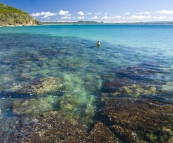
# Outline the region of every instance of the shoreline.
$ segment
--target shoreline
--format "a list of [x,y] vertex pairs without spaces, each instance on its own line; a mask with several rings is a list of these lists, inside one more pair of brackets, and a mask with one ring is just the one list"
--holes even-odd
[[173,21],[155,21],[141,22],[138,21],[134,22],[105,22],[101,21],[103,22],[89,21],[79,21],[77,22],[40,22],[41,25],[50,25],[50,24],[54,25],[52,24],[57,25],[68,25],[66,24],[70,25],[68,24],[73,25],[86,25],[84,24],[91,25],[89,24],[94,25],[92,24],[97,25],[114,24],[118,24],[116,25],[121,24],[173,24]]
[[173,25],[173,23],[43,23],[41,24],[35,24],[21,25],[0,25],[0,27],[19,27],[34,26],[44,26],[55,25],[59,26],[57,25]]
[[37,25],[39,24],[30,24],[24,25],[18,24],[20,25],[0,25],[0,27],[17,27],[30,26],[41,26],[42,24]]

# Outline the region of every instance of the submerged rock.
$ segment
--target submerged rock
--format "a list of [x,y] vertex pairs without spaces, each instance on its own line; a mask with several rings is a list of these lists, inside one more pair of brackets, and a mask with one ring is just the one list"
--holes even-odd
[[121,95],[121,94],[133,96],[148,95],[146,96],[151,95],[152,95],[156,94],[157,90],[156,91],[156,87],[152,86],[153,87],[142,87],[141,85],[135,84],[133,84],[129,86],[125,86],[123,87],[118,91],[112,94],[115,95]]
[[83,66],[83,64],[81,63],[76,63],[78,62],[74,63],[69,62],[65,63],[62,63],[58,64],[59,68],[60,66],[62,70],[63,69],[69,71],[73,71],[77,70]]
[[112,81],[108,81],[103,83],[102,88],[102,92],[106,92],[104,93],[108,92],[107,93],[111,92],[115,92],[119,90],[121,88],[125,86],[129,86],[134,83],[136,82],[131,80],[130,80],[126,78],[119,78],[121,79],[116,79]]
[[54,56],[58,56],[56,55],[60,54],[60,52],[50,47],[46,48],[42,48],[39,52],[40,52],[40,55],[44,55],[46,57],[52,58]]
[[61,87],[62,87],[61,79],[56,77],[47,77],[45,78],[44,78],[33,81],[28,85],[22,88],[24,89],[21,90],[25,89],[23,90],[27,89],[25,90],[29,89],[32,89],[34,94],[42,95],[45,94],[53,93],[57,92],[60,88]]
[[159,91],[154,85],[150,85],[149,83],[149,85],[140,83],[136,83],[135,81],[127,79],[123,78],[125,79],[117,79],[113,81],[107,82],[104,83],[102,87],[102,93],[109,93],[109,97],[110,95],[113,96],[117,96],[121,97],[125,96],[130,97],[135,97],[143,95],[149,96],[150,95],[155,95],[159,93]]
[[[145,99],[138,100],[120,99],[116,99],[110,98],[106,100],[105,105],[103,110],[104,114],[108,116],[111,123],[113,124],[112,127],[117,134],[121,137],[125,137],[129,140],[133,140],[133,134],[131,133],[135,132],[135,137],[137,142],[138,138],[139,137],[145,141],[149,140],[152,142],[156,142],[161,140],[162,138],[163,142],[165,142],[173,136],[172,131],[173,133],[173,129],[172,126],[170,126],[173,122],[173,106],[171,105],[160,103],[156,101],[153,101]],[[166,136],[165,138],[166,132],[170,132],[172,135]]]
[[156,64],[150,63],[142,63],[140,64],[139,64],[135,66],[128,67],[125,69],[115,71],[115,75],[121,77],[125,77],[136,80],[144,80],[148,78],[146,77],[151,77],[157,73],[163,72],[160,67],[160,66],[155,63]]
[[88,131],[88,127],[84,123],[79,120],[75,120],[70,118],[67,118],[57,112],[48,112],[50,113],[45,113],[41,116],[34,119],[33,122],[25,121],[27,119],[18,118],[18,120],[16,119],[12,126],[9,127],[9,130],[3,130],[0,136],[3,140],[1,141],[12,142],[28,142],[35,143],[33,142],[45,143],[52,142],[57,143],[55,142],[62,143],[81,143],[79,142],[87,143],[91,143],[89,142],[96,143],[106,142],[115,143],[115,142],[119,143],[119,140],[113,132],[107,127],[102,123],[100,122],[95,123],[95,124],[91,131]]
[[154,130],[159,128],[165,125],[172,123],[173,119],[173,106],[169,105],[166,105],[161,103],[148,100],[136,100],[136,101],[125,99],[113,99],[111,98],[107,100],[104,109],[104,113],[108,115],[111,121],[113,121],[120,124],[133,130],[140,129]]
[[172,95],[173,91],[173,87],[172,89],[173,85],[173,82],[167,82],[166,84],[162,86],[162,92],[167,93],[167,94]]
[[30,82],[18,85],[15,85],[15,86],[11,88],[11,90],[3,92],[4,95],[14,97],[25,97],[35,95],[43,95],[50,94],[55,95],[57,94],[58,96],[59,91],[62,86],[62,82],[61,78],[55,77],[44,77],[46,78],[41,78],[30,81]]
[[92,130],[90,132],[88,137],[87,138],[87,142],[98,143],[119,143],[119,140],[113,132],[101,122],[97,122],[94,126]]
[[3,135],[7,142],[33,142],[31,143],[38,142],[43,143],[54,142],[63,143],[67,142],[76,143],[81,142],[85,142],[86,138],[87,126],[85,126],[82,124],[80,124],[76,121],[75,125],[73,120],[64,117],[60,114],[57,114],[57,112],[49,112],[51,113],[46,113],[36,119],[38,121],[27,124],[26,124],[21,120],[20,122],[16,123],[16,127],[7,132],[4,132]]
[[13,111],[15,114],[22,115],[38,115],[42,114],[46,112],[49,112],[53,110],[53,106],[54,104],[58,104],[58,99],[56,97],[50,96],[48,97],[42,97],[37,99],[33,99],[19,100],[15,100],[13,103]]
[[[134,96],[134,97],[142,95],[147,95],[145,96],[160,94],[161,85],[164,85],[163,80],[155,77],[157,77],[157,73],[163,72],[160,67],[154,64],[148,63],[150,64],[144,64],[144,63],[132,67],[128,67],[124,69],[118,69],[111,71],[113,72],[109,71],[107,76],[107,73],[106,74],[105,72],[106,76],[102,75],[103,79],[102,89],[102,93],[109,93],[109,96],[118,96]],[[111,80],[109,76],[108,75],[112,75],[111,76]],[[114,78],[113,76],[114,73]]]
[[129,129],[116,124],[115,124],[111,126],[111,129],[118,135],[121,140],[131,142],[137,142],[135,141],[139,140],[137,134],[133,131]]
[[60,106],[61,110],[72,111],[76,106],[77,108],[77,103],[76,99],[72,96],[66,96],[62,97],[62,100],[60,102]]

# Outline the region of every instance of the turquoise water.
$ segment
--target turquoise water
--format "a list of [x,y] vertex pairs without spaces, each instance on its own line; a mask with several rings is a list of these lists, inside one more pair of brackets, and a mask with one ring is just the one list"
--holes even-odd
[[40,26],[18,27],[1,27],[1,32],[10,33],[18,33],[45,34],[53,36],[68,36],[82,38],[89,40],[96,41],[99,39],[103,42],[108,42],[112,44],[128,46],[135,47],[145,47],[160,48],[162,49],[167,48],[171,48],[173,44],[172,40],[170,38],[173,36],[172,31],[172,25],[131,25],[133,24],[125,25],[113,25],[109,24],[111,25],[50,25]]
[[[31,133],[24,125],[28,125],[32,127],[35,132],[42,132],[42,128],[36,127],[39,123],[47,125],[46,120],[48,121],[53,114],[56,117],[50,120],[53,122],[59,120],[66,122],[69,128],[78,129],[75,122],[78,122],[80,130],[83,134],[78,133],[78,137],[83,135],[83,142],[95,142],[89,139],[95,128],[100,127],[97,123],[99,121],[105,125],[105,136],[110,131],[108,135],[115,139],[115,135],[120,142],[165,142],[172,141],[172,117],[173,73],[173,25],[123,25],[52,25],[38,26],[16,27],[0,27],[0,34],[0,120],[0,126],[2,129],[0,135],[2,142],[17,142],[26,141],[27,135]],[[121,117],[114,116],[114,111],[120,108],[126,108],[119,113],[130,119],[129,115],[124,113],[132,112],[135,119],[123,123]],[[71,133],[71,135],[62,135],[52,142],[70,142],[68,138],[75,136],[76,141],[80,139]],[[136,120],[135,112],[139,112],[138,117],[140,117],[142,111],[132,107],[146,108],[147,119],[142,120],[140,119]],[[151,122],[157,118],[162,119],[162,115],[164,119],[160,121],[152,128],[146,127],[149,119]],[[124,105],[123,107],[119,106],[115,109],[113,105],[117,103],[116,99]],[[47,139],[46,135],[39,136],[41,142]],[[130,126],[134,122],[138,122],[135,129]],[[101,41],[101,47],[96,46],[97,40]],[[134,101],[135,105],[128,103],[123,100]],[[144,107],[143,100],[147,103],[147,107]],[[167,119],[169,113],[169,121],[161,122]],[[155,107],[156,103],[159,107],[156,111]],[[163,111],[159,108],[160,106],[164,106]],[[23,135],[18,139],[18,133]],[[64,132],[60,128],[57,132]],[[118,130],[113,127],[118,126]],[[54,134],[50,129],[50,134]],[[110,142],[115,142],[115,140],[110,140]],[[149,109],[153,112],[148,113]],[[137,102],[141,102],[140,106]],[[121,129],[123,133],[119,133]],[[136,140],[133,139],[135,135]],[[141,123],[139,128],[139,122]],[[101,142],[107,142],[106,140]],[[126,110],[131,109],[131,111]]]

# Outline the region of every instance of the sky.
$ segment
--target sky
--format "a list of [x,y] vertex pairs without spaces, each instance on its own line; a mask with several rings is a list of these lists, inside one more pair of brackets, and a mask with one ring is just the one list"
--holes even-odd
[[173,21],[173,0],[0,0],[0,3],[5,3],[3,4],[9,5],[22,10],[29,13],[32,17],[37,19],[40,21],[46,21],[44,22],[53,21],[87,21],[120,22],[134,22],[157,21]]

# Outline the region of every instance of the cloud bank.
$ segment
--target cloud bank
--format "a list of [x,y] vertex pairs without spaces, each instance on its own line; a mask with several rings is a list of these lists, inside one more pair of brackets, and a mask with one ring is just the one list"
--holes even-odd
[[143,19],[152,18],[152,16],[150,15],[144,16],[146,15],[135,15],[128,17],[131,19]]
[[58,14],[61,15],[67,15],[69,12],[68,11],[60,10]]
[[[105,12],[107,13],[91,13],[90,11],[86,13],[85,13],[82,11],[77,12],[77,10],[74,14],[70,14],[68,10],[61,10],[58,12],[54,12],[46,11],[48,12],[41,11],[43,12],[32,13],[31,16],[36,17],[51,19],[66,19],[67,21],[71,19],[72,19],[75,21],[80,20],[78,19],[86,20],[91,19],[99,21],[103,20],[116,21],[114,22],[119,21],[124,20],[124,19],[128,21],[140,21],[157,20],[168,20],[173,19],[173,10],[163,10],[151,12],[148,11],[144,12],[134,12],[134,14],[133,15],[131,11],[125,12],[119,14],[121,15],[115,15],[116,13],[112,14],[114,13]],[[52,17],[55,16],[57,17]],[[51,17],[53,18],[50,18]]]
[[173,11],[166,10],[162,10],[160,11],[156,11],[156,13],[165,14],[173,14]]
[[50,16],[55,16],[56,14],[57,13],[52,13],[48,11],[49,12],[46,12],[34,13],[30,15],[34,17],[43,16],[43,18],[46,18]]
[[81,11],[76,14],[78,14],[82,16],[85,14]]
[[148,15],[146,14],[151,14],[151,12],[139,12],[141,13],[136,13],[140,15],[144,14]]

